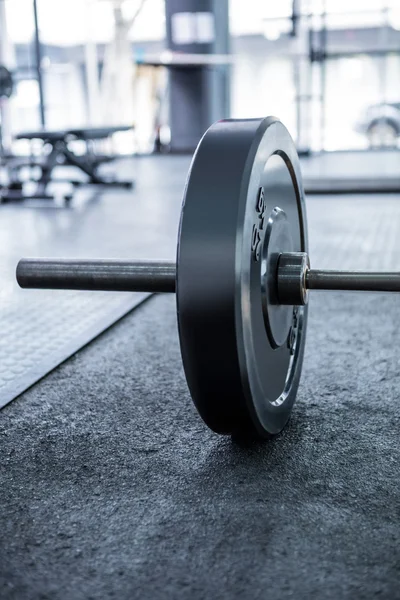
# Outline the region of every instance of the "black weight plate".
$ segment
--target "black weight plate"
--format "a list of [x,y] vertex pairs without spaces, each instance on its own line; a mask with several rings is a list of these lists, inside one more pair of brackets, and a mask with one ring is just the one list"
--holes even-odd
[[275,434],[281,430],[289,417],[298,387],[304,351],[307,307],[300,307],[293,312],[293,326],[285,343],[277,347],[271,344],[264,318],[261,272],[266,263],[262,260],[266,221],[277,207],[284,212],[290,229],[292,251],[308,252],[305,207],[298,157],[291,137],[281,122],[272,117],[261,120],[230,120],[218,122],[207,131],[196,150],[186,184],[179,234],[177,264],[177,308],[182,357],[190,392],[197,408],[207,425],[218,433],[232,434],[255,429],[259,435]]

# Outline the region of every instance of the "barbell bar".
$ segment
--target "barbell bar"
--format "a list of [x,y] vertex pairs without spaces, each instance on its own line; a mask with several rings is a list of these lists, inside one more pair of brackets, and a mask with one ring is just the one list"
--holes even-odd
[[[19,261],[16,272],[17,282],[21,288],[78,290],[87,291],[110,291],[166,293],[176,293],[176,263],[172,261],[157,260],[80,259],[24,258]],[[293,265],[294,260],[300,258],[308,263],[308,256],[304,253],[286,253],[279,257],[276,279],[278,304],[306,304],[308,290],[341,291],[400,292],[400,272],[365,272],[355,271],[313,270],[298,261]]]
[[217,122],[205,133],[194,155],[185,185],[178,239],[176,261],[85,259],[21,259],[17,267],[17,280],[21,287],[84,290],[166,292],[176,293],[178,328],[184,369],[191,396],[202,418],[211,429],[222,434],[249,433],[263,437],[280,432],[288,420],[298,390],[303,360],[307,323],[309,290],[340,290],[400,292],[400,273],[393,273],[314,270],[310,268],[305,202],[298,156],[290,134],[277,118],[268,117],[264,119],[228,120]]

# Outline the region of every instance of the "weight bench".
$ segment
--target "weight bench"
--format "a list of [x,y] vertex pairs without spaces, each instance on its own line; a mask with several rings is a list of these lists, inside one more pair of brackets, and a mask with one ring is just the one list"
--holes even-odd
[[[58,166],[72,166],[77,168],[88,177],[85,181],[67,179],[73,186],[88,185],[112,186],[128,188],[132,188],[134,181],[124,181],[104,177],[97,172],[100,164],[113,160],[116,156],[99,156],[89,150],[89,142],[96,140],[105,139],[118,132],[131,130],[132,126],[117,126],[115,127],[73,128],[65,130],[51,131],[41,131],[21,132],[14,139],[19,140],[23,139],[30,140],[38,139],[51,146],[50,154],[38,157],[15,157],[7,160],[7,164],[10,180],[8,186],[0,191],[0,201],[6,202],[15,201],[22,201],[26,199],[37,199],[54,200],[54,195],[49,194],[47,190],[49,183],[56,181],[66,181],[61,179],[53,180],[52,175],[54,168]],[[20,170],[24,167],[39,167],[41,172],[39,179],[28,179],[36,183],[33,193],[25,193],[23,189],[23,182],[20,177]],[[85,154],[81,156],[74,153],[69,146],[70,142],[80,140],[86,142],[88,150]],[[72,194],[63,194],[66,201],[71,200]]]

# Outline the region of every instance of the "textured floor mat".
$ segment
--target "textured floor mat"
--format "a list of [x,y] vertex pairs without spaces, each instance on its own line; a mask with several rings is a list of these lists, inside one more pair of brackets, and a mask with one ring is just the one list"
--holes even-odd
[[[5,405],[145,299],[149,294],[37,290],[20,290],[15,282],[15,270],[18,260],[24,256],[139,258],[172,258],[176,251],[176,237],[187,158],[179,172],[171,170],[171,160],[157,161],[150,159],[130,160],[120,166],[120,178],[129,178],[137,174],[141,184],[132,191],[107,191],[98,196],[88,189],[77,192],[70,207],[51,202],[0,206],[0,407]],[[155,165],[162,181],[168,183],[173,192],[155,193],[154,173]]]
[[61,292],[35,291],[27,297],[9,295],[0,305],[0,408],[9,402],[102,332],[149,296],[143,293],[126,294],[79,292]]

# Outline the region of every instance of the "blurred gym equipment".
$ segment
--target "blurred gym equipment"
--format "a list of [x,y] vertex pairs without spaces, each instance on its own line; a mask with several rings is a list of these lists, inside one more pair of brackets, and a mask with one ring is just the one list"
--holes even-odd
[[13,92],[14,87],[14,83],[13,79],[12,74],[4,65],[0,65],[0,98],[10,98]]
[[[17,201],[28,199],[37,199],[54,200],[54,195],[48,193],[48,185],[58,180],[52,178],[54,168],[60,166],[70,166],[75,167],[87,176],[86,180],[66,180],[74,186],[91,185],[131,188],[134,181],[123,181],[112,178],[106,178],[99,174],[98,167],[102,164],[114,159],[116,157],[104,155],[98,155],[91,150],[90,143],[96,140],[102,140],[108,138],[116,132],[131,130],[132,126],[114,126],[112,127],[73,128],[67,130],[57,131],[44,131],[22,132],[16,136],[16,140],[43,140],[43,149],[47,143],[50,147],[50,152],[39,157],[11,157],[7,162],[9,177],[9,185],[0,192],[0,200],[4,202]],[[33,192],[29,193],[23,192],[23,186],[26,180],[21,179],[20,172],[23,167],[33,168],[38,166],[40,170],[40,177],[36,179],[32,177],[31,181],[35,182],[36,186]],[[87,152],[83,155],[78,155],[71,150],[70,145],[72,141],[85,141]],[[67,201],[71,199],[73,195],[69,194],[64,196]]]

